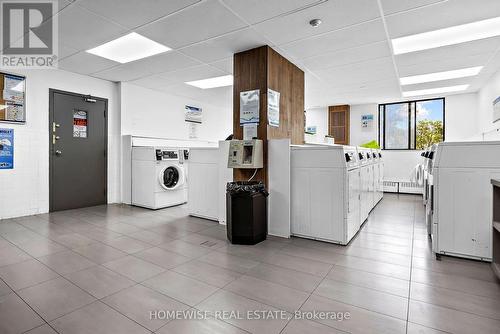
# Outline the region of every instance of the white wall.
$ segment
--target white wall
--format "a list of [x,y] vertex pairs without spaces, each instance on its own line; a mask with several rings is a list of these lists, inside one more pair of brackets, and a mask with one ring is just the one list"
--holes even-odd
[[[478,93],[478,108],[477,112],[478,116],[478,124],[480,132],[489,132],[495,129],[500,128],[500,121],[493,124],[493,102],[496,98],[500,96],[500,71],[493,75],[487,83]],[[494,139],[500,140],[500,136],[496,135]]]
[[305,134],[305,143],[324,143],[324,138],[328,133],[328,107],[323,107],[321,108],[315,108],[307,109],[306,114],[306,126],[317,126],[317,132],[315,135]]
[[184,109],[185,105],[190,105],[202,108],[203,113],[202,122],[198,127],[198,140],[215,141],[223,140],[232,133],[232,110],[183,97],[160,92],[146,88],[127,83],[121,83],[122,135],[127,135],[153,137],[176,139],[189,139],[189,123],[185,122],[184,117]]
[[15,124],[0,123],[1,128],[14,128],[15,135],[14,170],[0,170],[0,219],[48,212],[49,206],[49,88],[102,97],[109,99],[108,112],[108,202],[120,202],[120,117],[117,84],[106,81],[59,70],[32,70],[28,71],[15,71],[26,76],[26,103],[27,123],[23,125]]
[[[350,108],[350,145],[357,146],[374,140],[378,141],[378,104],[364,104],[362,105],[352,105]],[[361,123],[361,116],[364,115],[371,115],[375,116],[370,128],[362,128]]]

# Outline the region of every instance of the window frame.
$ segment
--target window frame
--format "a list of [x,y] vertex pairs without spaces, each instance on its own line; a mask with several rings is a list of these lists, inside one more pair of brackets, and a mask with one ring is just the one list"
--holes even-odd
[[[419,102],[431,101],[436,100],[442,100],[443,106],[443,141],[445,141],[446,127],[446,108],[445,97],[441,97],[437,98],[431,98],[415,100],[395,102],[378,104],[378,142],[382,150],[395,151],[422,151],[416,148],[417,136],[417,124],[416,117],[417,119],[416,104]],[[386,148],[386,122],[387,118],[385,113],[387,105],[394,105],[397,104],[407,104],[408,114],[408,137],[407,148]],[[381,127],[383,131],[383,139],[381,143]],[[412,120],[414,125],[415,125],[412,132],[411,128]],[[414,112],[412,118],[412,103]],[[383,111],[383,124],[382,124],[382,119],[381,115]],[[411,141],[413,131],[413,144]]]

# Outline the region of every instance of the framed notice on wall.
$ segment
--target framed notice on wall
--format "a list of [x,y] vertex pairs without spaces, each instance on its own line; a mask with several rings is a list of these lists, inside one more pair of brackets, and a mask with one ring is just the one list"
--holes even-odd
[[25,96],[25,84],[26,78],[23,76],[16,75],[0,72],[0,122],[25,123],[26,121]]

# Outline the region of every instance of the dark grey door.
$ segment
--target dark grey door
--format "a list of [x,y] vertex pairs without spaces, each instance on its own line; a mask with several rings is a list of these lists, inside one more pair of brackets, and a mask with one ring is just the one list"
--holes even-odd
[[50,211],[57,211],[98,205],[107,203],[107,122],[106,118],[107,110],[107,100],[78,94],[65,92],[51,89],[49,93],[50,113],[50,198]]

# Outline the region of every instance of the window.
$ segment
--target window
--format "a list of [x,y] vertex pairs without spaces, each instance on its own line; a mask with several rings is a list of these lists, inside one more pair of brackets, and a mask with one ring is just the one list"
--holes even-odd
[[444,136],[445,102],[443,97],[438,99],[434,99],[383,104],[379,105],[379,142],[382,148],[388,150],[421,150],[433,144],[444,140]]

